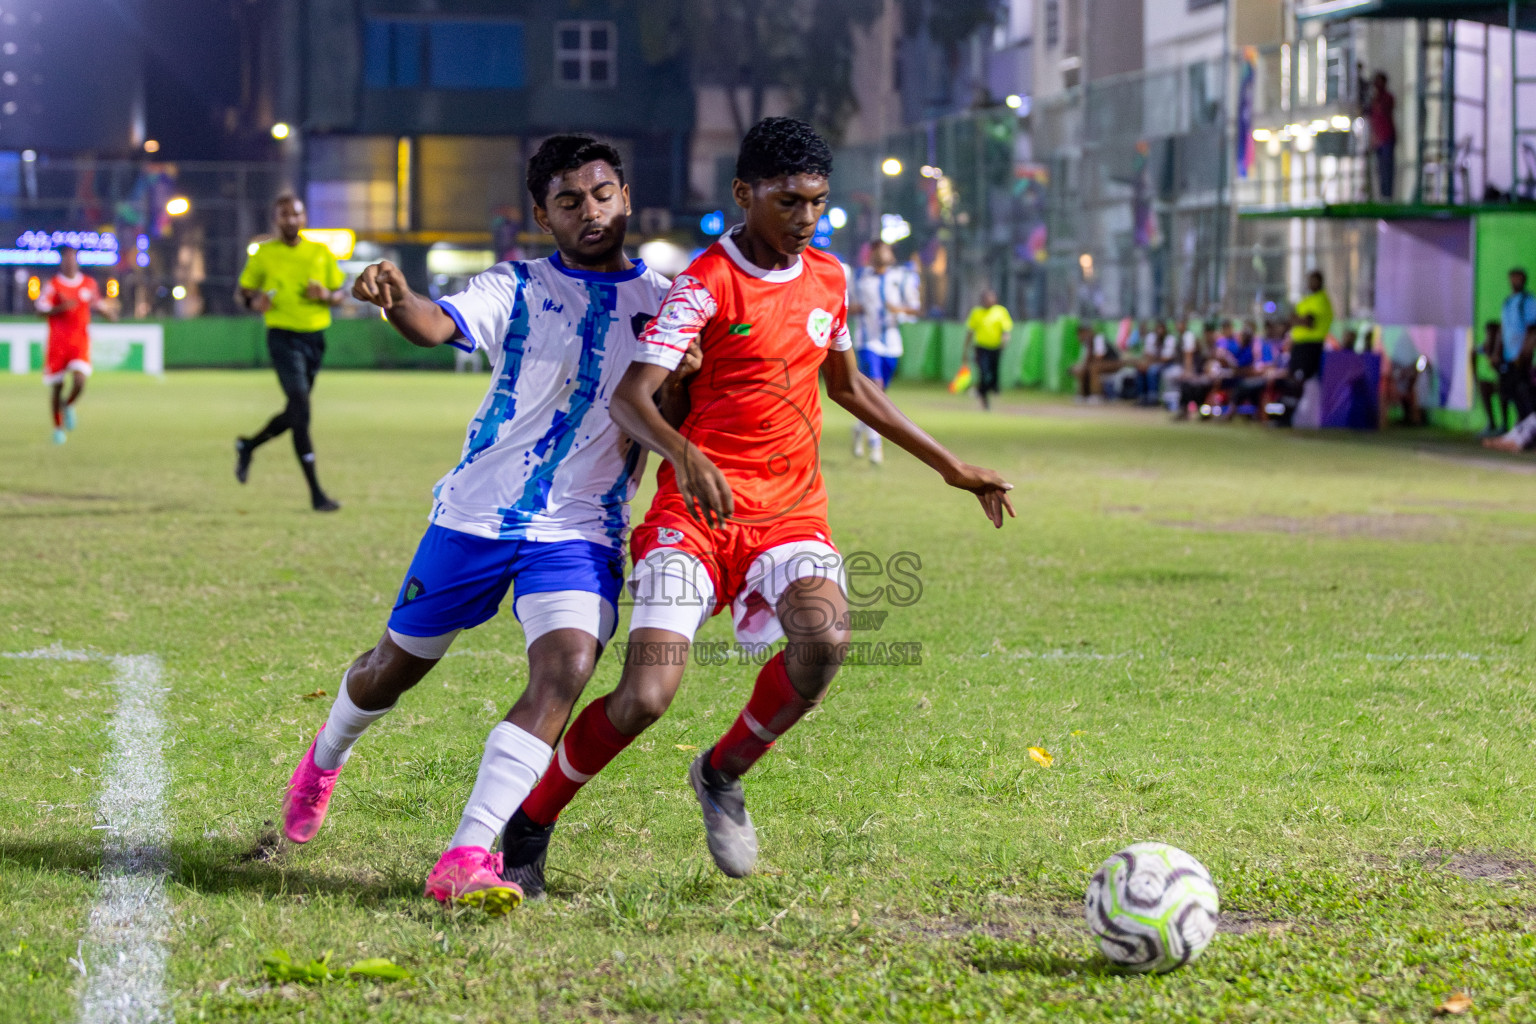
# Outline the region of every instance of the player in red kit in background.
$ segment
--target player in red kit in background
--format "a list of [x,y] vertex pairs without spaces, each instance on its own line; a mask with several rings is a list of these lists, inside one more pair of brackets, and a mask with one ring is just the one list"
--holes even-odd
[[[92,309],[97,309],[110,317],[110,313],[101,307],[101,292],[95,281],[81,272],[75,249],[66,246],[61,249],[60,272],[48,281],[36,302],[36,308],[48,321],[48,335],[43,382],[51,387],[51,409],[54,427],[53,441],[61,445],[76,425],[75,405],[82,393],[86,379],[91,373],[89,327]],[[68,396],[63,395],[66,377],[72,383]]]

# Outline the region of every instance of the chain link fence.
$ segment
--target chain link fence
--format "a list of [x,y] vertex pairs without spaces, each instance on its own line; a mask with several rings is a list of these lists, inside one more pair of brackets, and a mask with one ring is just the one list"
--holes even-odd
[[92,232],[100,242],[87,268],[116,282],[125,316],[176,316],[237,312],[233,293],[252,238],[269,231],[271,200],[291,185],[291,174],[280,164],[69,159],[54,159],[30,153],[5,155],[0,161],[0,244],[9,272],[0,276],[0,299],[9,313],[29,313],[28,278],[48,273],[58,260],[55,246],[67,240],[67,232]]

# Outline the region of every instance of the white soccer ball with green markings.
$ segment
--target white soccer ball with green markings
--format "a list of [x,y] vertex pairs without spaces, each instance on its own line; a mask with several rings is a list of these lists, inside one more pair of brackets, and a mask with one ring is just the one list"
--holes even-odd
[[1131,971],[1164,973],[1197,959],[1215,935],[1219,905],[1216,889],[1207,870],[1190,854],[1164,843],[1144,842],[1127,847],[1108,858],[1090,880],[1086,898],[1086,919],[1104,954],[1117,965]]

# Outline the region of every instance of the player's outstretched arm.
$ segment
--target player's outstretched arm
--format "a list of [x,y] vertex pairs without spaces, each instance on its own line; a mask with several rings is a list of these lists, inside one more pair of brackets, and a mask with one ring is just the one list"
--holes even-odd
[[1016,516],[1006,492],[1013,488],[995,471],[963,463],[902,413],[875,384],[858,371],[853,351],[831,352],[822,368],[829,397],[883,437],[898,445],[935,470],[950,486],[973,492],[995,527],[1001,527],[1005,511],[1008,517]]
[[691,515],[712,528],[721,526],[734,510],[733,496],[724,475],[700,450],[670,425],[657,404],[655,396],[672,374],[667,368],[649,363],[635,362],[630,364],[615,390],[610,402],[610,414],[615,424],[637,442],[672,463],[680,493]]
[[460,333],[453,319],[436,303],[410,289],[402,272],[391,262],[383,261],[366,268],[359,276],[352,289],[355,298],[378,306],[384,310],[386,318],[406,340],[420,347],[437,347],[454,339]]

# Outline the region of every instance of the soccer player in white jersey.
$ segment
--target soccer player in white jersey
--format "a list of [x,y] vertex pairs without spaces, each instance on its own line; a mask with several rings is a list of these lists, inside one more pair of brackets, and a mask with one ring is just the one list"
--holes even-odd
[[616,624],[628,506],[643,468],[645,450],[624,437],[609,418],[608,397],[636,354],[636,337],[658,310],[669,282],[623,250],[630,204],[619,153],[587,136],[567,135],[548,139],[530,161],[527,180],[539,226],[553,235],[559,251],[548,259],[501,263],[472,279],[465,291],[433,302],[410,289],[399,269],[386,261],[365,269],[353,288],[357,299],[377,304],[404,338],[419,346],[487,350],[495,366],[491,386],[468,430],[461,460],[436,486],[430,523],[408,570],[383,638],[349,667],[328,717],[290,780],[284,807],[284,833],[297,844],[313,839],[325,817],[336,779],[355,742],[442,658],[458,633],[493,618],[509,587],[527,641],[529,686],[488,737],[479,773],[456,834],[428,877],[426,895],[501,913],[521,902],[521,889],[500,877],[500,856],[488,848],[552,759],[552,749]]
[[[912,297],[909,272],[898,266],[892,248],[882,240],[872,245],[868,266],[860,271],[855,278],[851,312],[859,316],[855,350],[860,371],[885,390],[894,376],[903,348],[899,325],[917,316],[916,300]],[[854,456],[863,458],[867,447],[869,460],[876,465],[883,463],[883,439],[870,426],[857,421],[854,426]]]

